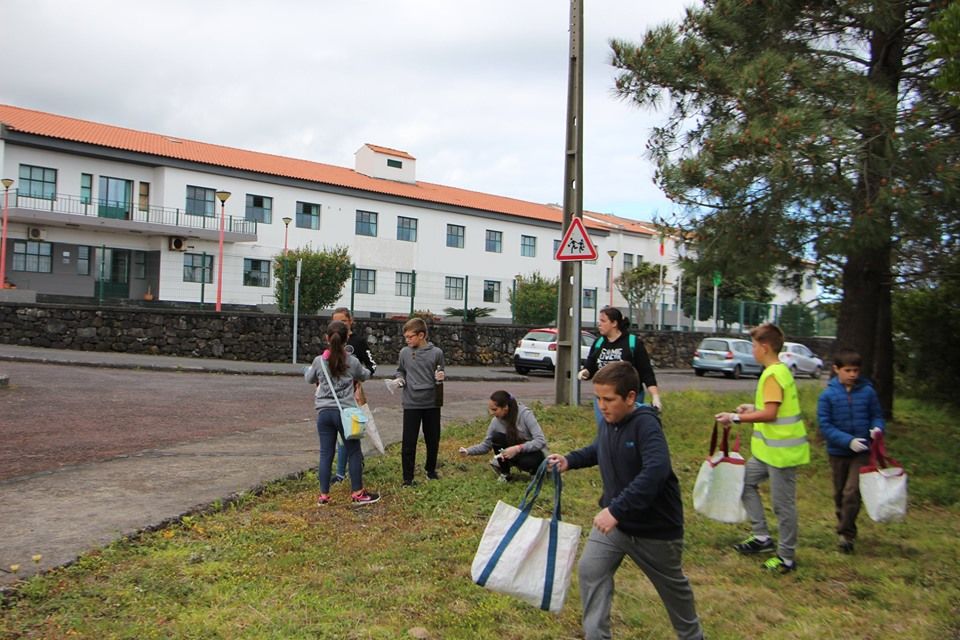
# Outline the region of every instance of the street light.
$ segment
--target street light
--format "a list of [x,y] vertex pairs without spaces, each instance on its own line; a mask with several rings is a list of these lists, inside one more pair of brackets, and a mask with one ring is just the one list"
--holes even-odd
[[230,197],[231,193],[227,191],[216,191],[216,197],[221,201],[221,215],[219,233],[218,270],[216,300],[215,311],[221,312],[222,290],[223,260],[224,229],[225,227],[225,202]]
[[282,220],[285,226],[283,257],[282,290],[281,309],[285,309],[287,301],[288,275],[288,262],[287,258],[288,250],[288,231],[289,225],[292,220],[292,217],[284,217]]
[[607,253],[610,258],[611,264],[610,268],[609,281],[610,301],[609,306],[613,307],[614,285],[613,287],[614,273],[614,259],[618,252],[617,250],[612,249],[607,251]]
[[0,234],[0,289],[6,288],[7,284],[5,275],[6,263],[7,230],[8,226],[8,192],[14,181],[13,179],[5,178],[1,180],[4,188],[4,199],[2,217],[2,234]]

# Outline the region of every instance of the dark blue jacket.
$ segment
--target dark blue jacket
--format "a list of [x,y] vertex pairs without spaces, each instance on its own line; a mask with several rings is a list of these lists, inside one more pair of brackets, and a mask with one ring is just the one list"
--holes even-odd
[[827,442],[828,454],[836,456],[854,456],[853,451],[848,447],[854,438],[861,438],[870,441],[869,431],[874,427],[886,428],[878,397],[871,383],[860,377],[849,392],[840,382],[838,378],[834,376],[820,396],[818,402],[818,414],[819,430]]
[[639,537],[666,540],[683,539],[683,510],[678,480],[671,467],[669,451],[658,416],[651,407],[638,407],[619,424],[608,424],[603,418],[599,422],[596,440],[588,446],[570,453],[566,457],[570,469],[599,465],[603,484],[603,491],[599,504],[607,508],[618,521],[618,528],[626,534]]

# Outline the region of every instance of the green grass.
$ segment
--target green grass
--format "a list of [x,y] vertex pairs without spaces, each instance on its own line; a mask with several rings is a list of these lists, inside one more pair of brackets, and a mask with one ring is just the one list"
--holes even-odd
[[[382,502],[358,510],[347,505],[347,487],[336,486],[333,506],[317,509],[315,474],[268,486],[264,493],[210,514],[187,517],[175,525],[86,555],[75,564],[28,580],[1,605],[0,638],[428,638],[569,639],[581,637],[576,573],[562,614],[552,615],[473,585],[469,576],[472,557],[488,516],[499,498],[516,504],[526,483],[497,484],[483,457],[459,458],[456,448],[482,439],[486,420],[445,429],[441,450],[443,481],[401,489],[397,446],[366,464],[367,485],[384,493]],[[666,430],[685,499],[687,532],[685,561],[708,637],[716,639],[779,638],[838,639],[896,637],[939,639],[960,636],[960,541],[960,499],[956,413],[904,399],[897,406],[899,421],[890,426],[889,449],[910,471],[911,510],[905,523],[878,526],[861,513],[857,554],[845,557],[835,550],[830,474],[821,444],[799,479],[800,540],[798,573],[783,577],[761,574],[758,559],[738,557],[729,546],[746,535],[746,526],[719,524],[701,517],[689,506],[692,484],[708,443],[713,414],[749,398],[699,392],[665,394]],[[612,621],[617,638],[673,638],[661,603],[641,572],[627,560],[618,573]],[[594,430],[588,408],[535,407],[553,451],[564,452],[589,442]],[[565,475],[564,519],[583,525],[586,537],[601,487],[596,470],[579,470]],[[817,388],[802,385],[802,402],[811,428]]]

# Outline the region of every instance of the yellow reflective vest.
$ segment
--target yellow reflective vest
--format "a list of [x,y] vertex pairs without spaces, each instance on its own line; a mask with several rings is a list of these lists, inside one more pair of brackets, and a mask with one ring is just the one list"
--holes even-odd
[[759,409],[764,406],[763,389],[768,378],[774,376],[783,391],[783,400],[779,407],[776,419],[770,422],[755,422],[751,442],[751,453],[759,460],[774,467],[781,468],[791,467],[809,463],[810,459],[810,448],[801,414],[796,384],[787,366],[779,362],[765,368],[758,382],[754,405]]

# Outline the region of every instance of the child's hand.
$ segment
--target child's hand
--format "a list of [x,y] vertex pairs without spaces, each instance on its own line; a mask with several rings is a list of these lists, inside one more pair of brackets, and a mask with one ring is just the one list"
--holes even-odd
[[563,456],[558,454],[552,454],[547,457],[548,469],[557,468],[561,473],[566,471],[569,468],[567,459]]
[[861,453],[869,450],[869,446],[866,440],[861,438],[853,438],[849,444],[849,448],[856,453]]
[[721,424],[726,425],[730,424],[734,422],[734,417],[738,414],[729,412],[723,412],[715,415],[715,420]]
[[755,411],[756,409],[755,405],[751,404],[744,403],[739,405],[736,409],[736,413],[741,414]]
[[443,370],[437,369],[439,370],[435,371],[435,376],[434,376],[436,381],[441,382],[445,380],[445,373]]
[[883,433],[882,429],[878,427],[871,428],[869,433],[871,439],[876,439],[879,435]]
[[467,455],[467,449],[464,447],[460,447],[459,450],[458,449],[460,455],[465,456]]
[[590,378],[590,374],[588,369],[584,368],[579,371],[577,376],[579,380],[585,381],[589,379]]

